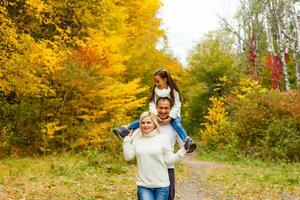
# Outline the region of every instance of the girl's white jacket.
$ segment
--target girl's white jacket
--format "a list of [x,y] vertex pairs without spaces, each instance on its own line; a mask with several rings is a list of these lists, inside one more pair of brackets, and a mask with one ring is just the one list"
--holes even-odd
[[[154,101],[151,101],[149,104],[149,108],[150,112],[156,114],[157,116],[156,103],[157,99],[160,97],[166,97],[171,98],[170,94],[171,90],[170,87],[163,89],[158,89],[156,86],[154,90],[155,92]],[[179,94],[177,91],[173,90],[174,94],[174,104],[170,111],[169,116],[173,119],[175,119],[177,116],[180,117],[181,107],[181,103],[180,99]]]

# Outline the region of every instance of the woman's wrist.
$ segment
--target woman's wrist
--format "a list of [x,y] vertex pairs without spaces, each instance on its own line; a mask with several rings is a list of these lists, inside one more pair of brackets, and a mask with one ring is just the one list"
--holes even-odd
[[124,137],[123,141],[124,143],[128,143],[131,142],[132,138],[132,136],[128,135]]

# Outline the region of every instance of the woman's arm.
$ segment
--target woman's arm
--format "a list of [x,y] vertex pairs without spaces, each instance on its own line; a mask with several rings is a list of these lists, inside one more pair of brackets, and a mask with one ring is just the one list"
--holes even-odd
[[123,143],[123,153],[126,161],[129,161],[135,158],[135,153],[133,141],[134,137],[132,135],[132,130],[131,133],[129,135],[124,138]]
[[184,158],[186,154],[186,150],[182,147],[175,153],[173,153],[170,142],[169,142],[168,138],[165,138],[165,136],[162,140],[163,150],[165,162],[168,164],[166,165],[171,165],[176,163]]

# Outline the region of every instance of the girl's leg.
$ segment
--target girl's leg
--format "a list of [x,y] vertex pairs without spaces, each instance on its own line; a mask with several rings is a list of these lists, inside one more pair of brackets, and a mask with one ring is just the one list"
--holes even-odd
[[127,128],[130,129],[135,129],[139,128],[139,120],[137,120],[135,121],[130,124],[129,124]]
[[181,123],[181,121],[179,117],[177,116],[176,118],[171,120],[171,122],[170,122],[173,128],[175,129],[179,136],[182,140],[182,141],[186,141],[187,135],[187,134]]
[[115,135],[121,139],[123,139],[129,134],[130,130],[131,129],[135,129],[139,128],[139,120],[134,121],[133,123],[129,124],[127,128],[122,126],[123,127],[115,128],[112,130]]
[[168,200],[169,191],[169,187],[163,187],[161,188],[155,188],[154,190],[155,200]]
[[156,200],[155,198],[153,189],[140,186],[138,186],[138,199],[141,200]]

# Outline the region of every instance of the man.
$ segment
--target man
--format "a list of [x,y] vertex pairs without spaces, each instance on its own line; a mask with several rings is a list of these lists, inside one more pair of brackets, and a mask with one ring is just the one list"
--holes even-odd
[[[173,152],[174,151],[174,147],[177,140],[181,147],[183,145],[183,141],[179,138],[175,130],[171,125],[169,122],[165,122],[164,119],[167,119],[169,115],[171,108],[172,104],[170,99],[166,97],[163,98],[159,98],[157,101],[156,106],[158,116],[162,119],[162,120],[160,124],[160,128],[161,134],[165,134],[169,139],[172,147]],[[175,180],[174,165],[169,165],[168,168],[169,178],[170,182],[169,195],[169,200],[174,200],[175,194]]]
[[[184,145],[186,150],[188,151],[189,147],[189,143],[187,142],[183,143],[183,141],[179,138],[177,133],[173,127],[171,125],[167,119],[171,110],[172,104],[171,100],[167,97],[161,97],[157,99],[156,104],[157,114],[160,119],[160,133],[165,135],[168,137],[172,147],[173,152],[176,141],[176,139],[180,146]],[[169,200],[173,200],[175,196],[175,180],[174,165],[169,165],[168,168],[169,177],[170,183],[169,196]],[[120,129],[121,131],[118,130],[118,136],[122,139],[128,134],[126,129]]]

